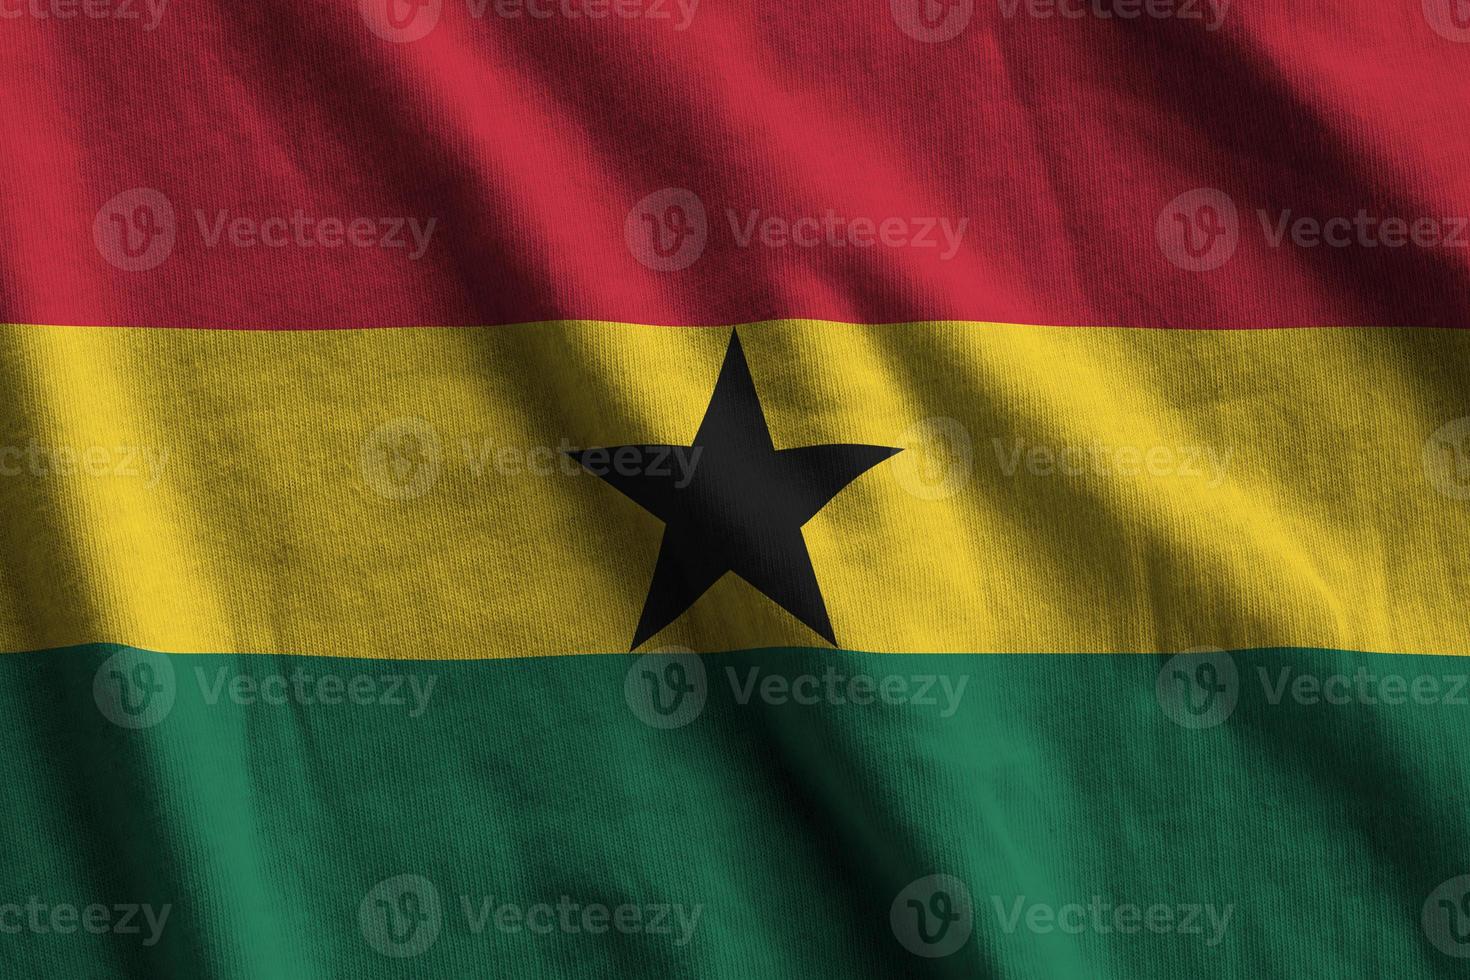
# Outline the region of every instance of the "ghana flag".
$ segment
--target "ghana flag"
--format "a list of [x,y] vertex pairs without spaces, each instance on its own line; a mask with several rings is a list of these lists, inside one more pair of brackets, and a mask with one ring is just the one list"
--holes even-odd
[[8,978],[911,977],[1462,977],[1470,952],[1470,337],[1470,5],[1450,0],[1270,4],[1227,0],[252,0],[0,0],[0,739],[0,976]]

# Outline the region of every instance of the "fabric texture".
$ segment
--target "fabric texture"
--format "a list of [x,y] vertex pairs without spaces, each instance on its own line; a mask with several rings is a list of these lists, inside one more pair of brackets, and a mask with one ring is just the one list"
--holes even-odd
[[1470,5],[1456,0],[1277,5],[1213,0],[880,0],[838,3],[682,0],[0,0],[0,134],[0,718],[0,976],[264,979],[348,977],[1451,977],[1470,959],[1466,595],[1470,588],[1470,182]]

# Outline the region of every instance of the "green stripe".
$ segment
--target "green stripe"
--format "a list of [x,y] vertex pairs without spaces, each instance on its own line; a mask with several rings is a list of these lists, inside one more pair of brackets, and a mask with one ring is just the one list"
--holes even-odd
[[[625,694],[627,674],[668,666],[620,654],[468,663],[222,655],[168,656],[93,646],[0,657],[0,746],[8,762],[0,802],[0,929],[0,968],[4,976],[198,978],[578,976],[941,976],[1076,977],[1459,975],[1466,963],[1435,948],[1420,915],[1436,886],[1470,870],[1466,815],[1470,717],[1461,659],[1282,649],[1233,653],[1235,706],[1196,716],[1217,724],[1191,729],[1171,720],[1170,688],[1228,677],[1151,656],[883,656],[819,650],[771,650],[707,656],[702,709],[678,729],[647,725]],[[434,685],[422,714],[390,704],[314,703],[236,703],[218,680],[300,672],[345,680],[407,674]],[[916,958],[894,935],[889,910],[910,881],[952,874],[973,894],[973,935],[946,958]],[[441,903],[438,935],[422,954],[386,957],[375,885],[405,873],[428,879]],[[158,942],[141,934],[38,933],[24,908],[33,895],[44,910],[97,903],[171,906]],[[737,695],[749,678],[822,676],[830,667],[844,675],[905,678],[906,694],[859,705],[821,691],[814,706]],[[173,698],[148,728],[118,727],[113,671],[138,681],[140,664]],[[577,903],[549,935],[470,923],[461,896],[474,908]],[[1309,677],[1353,676],[1362,670],[1379,679],[1373,705],[1332,683],[1336,704],[1311,702]],[[581,906],[625,907],[622,929],[589,935]],[[965,685],[951,713],[940,682],[927,692],[938,704],[910,703],[928,675]],[[1404,704],[1383,703],[1383,677],[1404,677]],[[645,931],[658,906],[670,906],[671,935]],[[674,906],[700,916],[682,945]],[[1217,943],[1205,906],[1230,916]],[[1077,933],[1045,928],[1049,906]],[[1177,929],[1197,905],[1201,934]]]

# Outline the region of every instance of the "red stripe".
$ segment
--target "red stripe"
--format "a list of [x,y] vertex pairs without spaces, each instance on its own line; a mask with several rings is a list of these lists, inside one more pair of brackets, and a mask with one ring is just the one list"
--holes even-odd
[[[924,44],[901,30],[887,0],[840,3],[705,0],[683,32],[666,19],[545,19],[472,18],[466,0],[445,0],[441,21],[422,40],[393,44],[372,34],[354,0],[173,0],[154,31],[128,20],[38,19],[29,6],[54,0],[0,0],[6,57],[0,60],[0,128],[8,164],[0,170],[0,317],[23,322],[272,328],[498,323],[569,317],[707,325],[791,315],[857,321],[965,319],[1168,327],[1266,327],[1343,324],[1470,325],[1470,248],[1271,245],[1258,211],[1322,219],[1358,213],[1411,220],[1470,216],[1470,43],[1456,43],[1452,0],[1346,0],[1331,4],[1234,4],[1217,32],[1195,19],[1008,19],[999,0],[978,0],[970,24],[952,41]],[[291,217],[298,208],[310,217],[437,220],[425,254],[412,262],[404,248],[299,246],[209,247],[200,219]],[[851,245],[849,222],[813,247],[742,245],[730,226],[764,216],[857,219],[969,219],[958,249]],[[630,208],[659,188],[688,188],[708,211],[707,246],[689,268],[662,272],[639,263],[624,234]],[[1183,191],[1215,187],[1239,209],[1239,247],[1220,269],[1200,273],[1173,265],[1155,235],[1161,212]],[[138,202],[103,212],[100,249],[93,221],[113,195],[137,186],[159,190],[177,212],[174,248],[150,271],[120,271],[103,257]],[[923,220],[888,225],[891,242],[923,232]],[[1123,11],[1129,0],[1085,0]]]

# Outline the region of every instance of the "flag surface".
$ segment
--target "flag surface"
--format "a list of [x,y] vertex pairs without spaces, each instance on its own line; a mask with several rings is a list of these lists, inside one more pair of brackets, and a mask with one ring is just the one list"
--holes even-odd
[[0,172],[0,747],[10,761],[0,803],[0,974],[65,977],[887,977],[1459,976],[1470,953],[1470,668],[1470,551],[1470,126],[1470,11],[1453,0],[1272,5],[1214,0],[896,0],[840,4],[642,0],[0,1],[7,165]]

